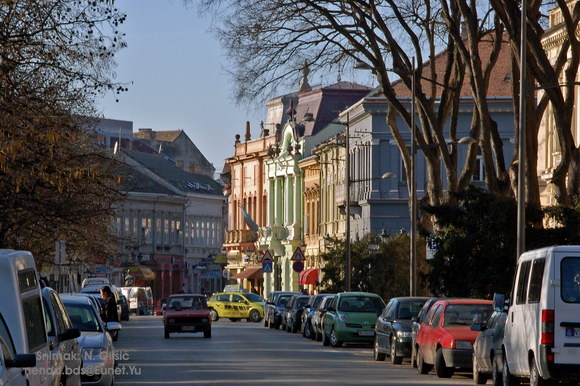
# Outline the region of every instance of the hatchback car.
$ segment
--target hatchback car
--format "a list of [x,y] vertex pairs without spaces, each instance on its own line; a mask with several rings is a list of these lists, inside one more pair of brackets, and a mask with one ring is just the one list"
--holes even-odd
[[336,295],[327,309],[322,322],[322,342],[324,346],[331,345],[334,347],[340,347],[345,342],[366,342],[373,343],[375,334],[375,326],[377,318],[385,308],[385,304],[379,295],[371,293],[359,292],[344,292]]
[[322,323],[323,317],[327,310],[327,307],[331,304],[333,299],[335,295],[331,294],[324,297],[321,301],[318,306],[315,310],[312,319],[312,324],[313,334],[312,339],[318,341],[322,341]]
[[402,363],[403,358],[411,356],[412,338],[412,317],[416,317],[428,298],[406,297],[400,297],[391,299],[383,312],[378,318],[375,326],[374,359],[381,362],[388,353],[392,364],[398,364]]
[[412,367],[415,368],[417,367],[416,360],[418,346],[417,348],[417,338],[420,328],[422,320],[423,320],[433,304],[441,298],[429,298],[425,303],[419,313],[416,317],[412,317],[412,340],[411,363]]
[[211,338],[211,324],[210,311],[206,302],[205,296],[201,295],[185,294],[168,296],[168,302],[163,316],[164,332],[165,339],[169,338],[171,333],[188,333],[203,332],[205,338]]
[[471,326],[475,321],[488,319],[493,310],[491,301],[475,299],[449,299],[437,301],[431,308],[422,322],[417,339],[418,348],[417,357],[417,366],[419,374],[427,374],[434,365],[437,376],[441,378],[449,378],[454,374],[455,368],[471,369],[472,365],[473,344],[479,332],[471,330]]
[[88,298],[80,296],[73,296],[63,295],[61,299],[70,317],[73,327],[81,330],[81,336],[77,339],[81,349],[82,367],[81,382],[99,386],[108,386],[114,384],[115,356],[115,351],[112,338],[108,332],[112,330],[117,330],[121,328],[121,324],[117,322],[112,322],[104,323],[95,311],[91,302]]
[[296,295],[292,297],[288,304],[285,312],[285,316],[283,324],[287,332],[295,333],[301,328],[302,314],[305,306],[308,302],[310,298],[309,296],[300,295]]
[[308,302],[305,306],[302,315],[301,328],[301,332],[304,338],[314,339],[314,332],[312,324],[312,319],[318,306],[324,297],[328,296],[328,294],[319,294],[311,296]]
[[475,384],[485,384],[491,375],[495,381],[494,384],[501,380],[502,375],[499,367],[497,363],[493,364],[496,360],[500,360],[502,351],[502,345],[507,317],[507,313],[502,310],[494,310],[489,319],[484,323],[476,323],[471,326],[471,330],[480,332],[473,345],[473,376]]
[[212,321],[216,321],[221,317],[228,318],[232,321],[237,321],[244,319],[254,322],[260,322],[264,316],[264,309],[265,301],[261,296],[252,293],[230,292],[218,293],[212,295],[207,303],[210,310]]
[[283,313],[290,298],[295,295],[303,295],[298,292],[274,291],[268,297],[265,308],[265,317],[264,326],[273,329],[278,329],[281,325]]

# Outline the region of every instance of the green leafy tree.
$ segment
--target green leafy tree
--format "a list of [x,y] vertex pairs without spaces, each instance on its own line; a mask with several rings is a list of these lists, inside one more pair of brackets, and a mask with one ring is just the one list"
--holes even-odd
[[[512,283],[515,267],[513,256],[516,252],[516,230],[517,208],[514,198],[502,197],[471,186],[464,192],[455,194],[458,204],[423,208],[426,212],[435,215],[438,220],[433,242],[438,248],[430,262],[429,287],[432,294],[441,296],[492,298],[494,292],[509,293]],[[552,207],[542,210],[529,205],[526,211],[526,228],[527,250],[557,244],[580,243],[580,211],[576,200],[576,207]],[[547,223],[558,223],[559,227],[533,228],[533,224],[543,221]]]

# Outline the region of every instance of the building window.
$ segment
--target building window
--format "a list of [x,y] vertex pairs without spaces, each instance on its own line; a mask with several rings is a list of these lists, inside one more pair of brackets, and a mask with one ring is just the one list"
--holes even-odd
[[162,220],[161,218],[157,218],[156,221],[156,228],[155,243],[160,244],[162,243],[162,228],[163,230],[162,224]]
[[190,162],[189,165],[189,172],[192,173],[196,173],[196,166],[194,162]]
[[184,165],[184,161],[182,160],[177,160],[176,162],[176,166],[181,169],[183,169]]
[[170,224],[169,219],[165,219],[164,221],[163,234],[163,240],[166,245],[170,243],[169,234],[170,236]]

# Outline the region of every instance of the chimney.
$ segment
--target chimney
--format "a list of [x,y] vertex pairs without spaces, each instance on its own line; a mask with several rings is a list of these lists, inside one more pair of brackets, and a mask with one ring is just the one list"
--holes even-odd
[[248,120],[246,123],[245,142],[246,140],[246,142],[251,140],[250,123]]
[[144,134],[145,138],[150,140],[154,140],[156,137],[156,132],[154,131],[150,128],[139,128],[139,133]]

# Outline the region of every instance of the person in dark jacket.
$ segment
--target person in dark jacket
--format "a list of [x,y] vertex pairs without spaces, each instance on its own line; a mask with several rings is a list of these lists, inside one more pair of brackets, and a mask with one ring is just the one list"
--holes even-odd
[[103,304],[101,305],[100,314],[101,318],[105,323],[110,322],[119,322],[118,314],[117,305],[115,298],[109,286],[103,286],[100,291],[101,295],[104,300]]

